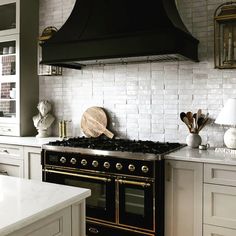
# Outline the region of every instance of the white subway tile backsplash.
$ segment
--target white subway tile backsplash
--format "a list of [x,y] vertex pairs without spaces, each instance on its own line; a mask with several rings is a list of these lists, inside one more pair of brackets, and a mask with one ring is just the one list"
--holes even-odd
[[[236,70],[220,70],[214,69],[213,53],[214,45],[213,14],[217,6],[226,0],[177,0],[178,6],[181,16],[190,32],[200,40],[199,49],[199,63],[189,61],[171,62],[159,62],[119,65],[113,65],[86,67],[82,70],[63,69],[63,76],[46,77],[40,76],[40,99],[49,99],[53,104],[53,112],[57,119],[64,119],[71,120],[72,132],[73,136],[83,135],[80,126],[80,120],[83,113],[89,106],[101,106],[107,110],[110,118],[109,126],[116,135],[127,138],[160,141],[175,141],[184,142],[189,131],[179,118],[180,111],[189,111],[196,112],[200,107],[204,113],[209,112],[211,118],[215,118],[219,112],[227,98],[236,97]],[[60,28],[68,17],[76,0],[40,0],[40,34],[45,27],[53,25]],[[208,142],[212,146],[223,146],[223,136],[225,129],[215,124],[210,124],[202,130],[200,134],[204,143]],[[57,135],[57,124],[54,123],[54,134]]]

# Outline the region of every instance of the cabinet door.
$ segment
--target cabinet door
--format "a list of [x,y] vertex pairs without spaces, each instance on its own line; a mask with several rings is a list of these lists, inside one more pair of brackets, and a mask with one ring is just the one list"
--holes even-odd
[[19,0],[1,0],[0,3],[0,36],[7,35],[9,35],[19,33]]
[[202,195],[203,173],[203,164],[199,163],[176,161],[166,161],[165,164],[165,236],[202,236]]
[[[67,207],[67,208],[61,210],[55,213],[35,222],[28,226],[24,227],[23,228],[8,235],[9,236],[61,236],[72,236],[71,227],[72,227],[71,222],[71,207]],[[84,234],[80,234],[79,236],[85,236]]]
[[204,184],[204,223],[218,226],[227,227],[234,229],[236,229],[236,188],[234,187],[218,185],[210,184]]
[[24,177],[29,179],[40,180],[41,182],[42,178],[42,174],[41,157],[41,148],[25,147],[24,148],[24,164],[25,170]]
[[19,35],[13,35],[7,36],[0,37],[0,135],[19,135],[19,75],[19,54],[18,50],[19,46]]

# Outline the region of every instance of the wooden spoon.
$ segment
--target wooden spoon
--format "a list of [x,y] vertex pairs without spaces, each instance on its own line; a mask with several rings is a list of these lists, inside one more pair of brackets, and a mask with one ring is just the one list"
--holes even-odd
[[180,116],[181,120],[184,122],[183,118],[186,117],[186,113],[182,112],[181,111]]
[[[202,110],[200,109],[198,109],[196,116],[196,127],[198,123],[198,120],[200,117],[202,113]],[[197,126],[196,128],[198,128]]]
[[186,113],[186,115],[188,119],[191,126],[192,128],[193,124],[193,116],[192,111],[191,113],[190,111]]
[[181,112],[180,115],[181,120],[186,124],[190,132],[191,132],[191,126],[187,117],[185,113],[183,112]]

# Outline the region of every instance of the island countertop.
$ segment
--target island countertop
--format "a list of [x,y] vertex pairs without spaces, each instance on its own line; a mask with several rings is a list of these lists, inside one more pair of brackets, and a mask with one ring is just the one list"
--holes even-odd
[[62,209],[80,201],[91,195],[91,191],[88,189],[66,186],[19,178],[0,175],[0,235],[2,236],[7,235],[24,227],[29,225]]

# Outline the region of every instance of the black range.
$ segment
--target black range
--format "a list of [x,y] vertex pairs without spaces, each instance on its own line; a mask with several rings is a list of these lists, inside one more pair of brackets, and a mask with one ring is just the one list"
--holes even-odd
[[76,137],[65,140],[51,142],[43,146],[42,156],[43,174],[43,180],[49,182],[88,188],[92,189],[92,196],[86,200],[86,234],[89,236],[95,235],[102,236],[142,236],[140,235],[160,236],[164,236],[164,161],[162,157],[171,151],[176,150],[184,146],[183,144],[175,143],[165,143],[149,141],[117,139]]

